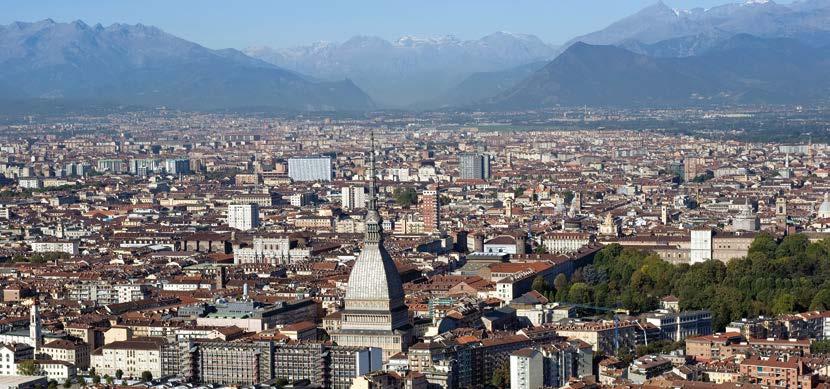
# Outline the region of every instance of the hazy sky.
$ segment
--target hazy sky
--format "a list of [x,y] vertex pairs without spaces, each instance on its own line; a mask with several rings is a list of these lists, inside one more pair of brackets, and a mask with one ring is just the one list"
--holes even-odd
[[[451,34],[463,39],[474,39],[496,31],[505,31],[535,34],[547,42],[558,44],[578,35],[599,29],[620,18],[656,2],[656,0],[333,0],[135,0],[1,0],[0,5],[0,23],[5,24],[15,21],[34,21],[49,18],[62,22],[80,19],[90,24],[100,23],[107,25],[116,22],[153,25],[173,34],[212,48],[241,48],[258,45],[277,47],[301,45],[316,41],[343,41],[354,35],[374,35],[393,40],[403,35],[430,36]],[[725,3],[729,0],[664,0],[666,4],[676,8],[708,7]]]

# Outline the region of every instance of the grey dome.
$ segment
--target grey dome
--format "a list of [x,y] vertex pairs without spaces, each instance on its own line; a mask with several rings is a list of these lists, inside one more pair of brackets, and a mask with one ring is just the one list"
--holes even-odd
[[399,273],[394,262],[382,244],[366,243],[353,267],[349,279],[345,300],[354,300],[403,301],[404,293]]

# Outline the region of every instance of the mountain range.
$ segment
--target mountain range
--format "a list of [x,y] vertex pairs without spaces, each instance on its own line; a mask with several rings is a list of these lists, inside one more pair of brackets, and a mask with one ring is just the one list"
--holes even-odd
[[323,79],[351,79],[377,101],[393,107],[405,107],[411,104],[435,98],[474,73],[500,71],[534,62],[553,59],[557,52],[557,47],[544,43],[537,37],[532,35],[497,32],[476,40],[460,40],[452,36],[432,38],[419,38],[406,36],[391,42],[378,37],[366,36],[356,36],[342,43],[319,43],[308,46],[279,49],[260,47],[244,49],[246,54],[284,68]]
[[830,0],[802,0],[781,6],[769,0],[752,0],[705,9],[677,10],[658,2],[601,30],[576,37],[560,47],[549,44],[532,35],[499,32],[474,40],[462,40],[449,36],[433,38],[404,37],[393,41],[361,35],[340,43],[321,43],[285,49],[258,48],[213,50],[174,36],[152,26],[119,24],[90,26],[81,21],[59,23],[49,20],[0,26],[0,100],[18,102],[26,100],[76,102],[98,106],[115,105],[165,106],[197,110],[246,109],[301,111],[364,111],[381,108],[429,109],[535,109],[558,105],[660,106],[668,105],[816,103],[829,100]]
[[591,45],[580,42],[573,44],[561,55],[531,76],[510,89],[482,103],[482,107],[490,109],[536,109],[555,105],[570,106],[590,105],[655,107],[672,106],[691,106],[705,104],[784,104],[826,100],[830,87],[830,48],[813,48],[791,38],[762,38],[740,33],[699,55],[675,58],[650,57],[611,45]]
[[153,106],[165,105],[188,109],[229,109],[247,107],[288,110],[365,110],[374,107],[371,99],[350,81],[319,81],[247,56],[236,50],[212,50],[176,37],[150,26],[116,24],[106,27],[99,25],[91,26],[81,21],[62,23],[45,20],[34,23],[14,23],[0,27],[0,98],[89,100]]

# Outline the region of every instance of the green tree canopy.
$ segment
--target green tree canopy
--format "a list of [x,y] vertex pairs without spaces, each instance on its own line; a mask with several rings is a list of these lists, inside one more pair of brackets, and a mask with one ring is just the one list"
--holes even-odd
[[32,376],[40,374],[40,365],[34,360],[24,360],[18,364],[17,369],[17,374],[24,376]]
[[405,207],[409,207],[417,203],[417,191],[413,188],[398,188],[393,191],[393,197],[396,203],[400,206]]

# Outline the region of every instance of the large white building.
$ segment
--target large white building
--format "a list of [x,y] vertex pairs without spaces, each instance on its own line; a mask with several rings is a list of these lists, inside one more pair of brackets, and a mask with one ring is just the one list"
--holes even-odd
[[332,159],[329,157],[305,157],[301,158],[288,158],[288,173],[290,178],[295,181],[331,181],[333,176],[332,169]]
[[349,186],[342,188],[341,197],[341,206],[343,210],[348,211],[365,208],[367,199],[365,188],[362,186]]
[[525,348],[517,351],[510,355],[510,389],[538,389],[544,387],[544,380],[543,357],[539,351],[529,348]]
[[66,253],[75,256],[79,254],[78,241],[52,241],[50,242],[35,242],[31,244],[33,252],[40,253]]
[[17,364],[24,360],[29,360],[34,359],[34,348],[28,344],[20,343],[8,343],[6,344],[0,344],[0,376],[17,375]]
[[691,264],[704,262],[712,259],[712,240],[713,234],[711,229],[703,228],[699,228],[691,230],[690,253],[690,260]]
[[235,229],[244,231],[253,229],[259,227],[259,207],[255,202],[250,204],[232,204],[228,205],[227,220],[228,226]]
[[91,367],[95,368],[96,373],[102,376],[107,375],[114,377],[117,371],[121,370],[125,377],[139,378],[144,371],[149,371],[155,377],[162,377],[161,353],[164,342],[164,338],[145,338],[141,340],[116,341],[105,345],[91,355]]
[[593,243],[594,238],[590,233],[574,232],[557,232],[546,235],[543,239],[543,244],[550,253],[562,254],[573,253],[579,251],[583,247]]

